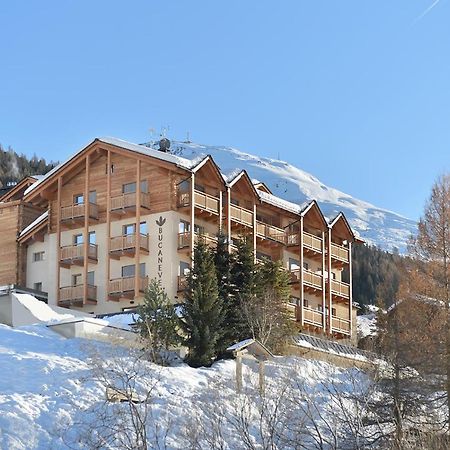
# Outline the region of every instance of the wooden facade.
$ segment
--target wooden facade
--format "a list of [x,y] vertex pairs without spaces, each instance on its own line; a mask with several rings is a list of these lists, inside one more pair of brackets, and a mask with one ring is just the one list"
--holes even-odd
[[[31,288],[37,279],[30,257],[40,251],[48,252],[47,266],[50,275],[46,283],[50,301],[63,306],[82,308],[93,312],[120,311],[139,302],[150,276],[160,276],[175,301],[182,301],[185,271],[195,262],[191,257],[196,240],[201,236],[213,247],[219,230],[229,236],[229,248],[233,252],[233,240],[245,235],[252,238],[256,262],[263,262],[267,258],[282,261],[292,280],[292,302],[288,306],[301,329],[347,338],[354,334],[351,282],[345,283],[341,277],[342,269],[351,267],[351,242],[356,240],[343,214],[328,224],[314,200],[300,207],[274,197],[263,183],[254,185],[246,171],[226,180],[210,156],[196,164],[171,155],[120,141],[96,140],[23,193],[21,200],[7,201],[4,207],[3,228],[8,230],[8,244],[18,257],[13,263],[0,264],[0,275],[4,280],[15,277]],[[49,215],[25,233],[23,229],[45,209]],[[27,208],[23,205],[29,205],[33,212],[26,220]]]

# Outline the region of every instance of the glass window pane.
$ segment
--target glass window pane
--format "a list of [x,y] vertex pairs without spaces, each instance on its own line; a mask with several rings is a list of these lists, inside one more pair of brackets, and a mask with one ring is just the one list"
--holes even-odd
[[129,277],[133,277],[135,274],[135,265],[128,265],[122,267],[122,277],[126,278]]
[[83,242],[83,234],[76,234],[75,236],[74,234],[73,241],[74,245],[81,245]]
[[90,271],[89,273],[88,271],[87,283],[92,286],[95,285],[95,273],[94,271]]
[[75,195],[74,196],[74,204],[83,204],[84,200],[84,198],[83,194],[77,194]]
[[135,232],[135,224],[128,224],[123,226],[123,235],[130,236],[128,235],[133,235]]
[[135,193],[136,191],[136,183],[134,182],[132,183],[128,183],[123,185],[123,186],[122,192],[125,194],[131,193]]

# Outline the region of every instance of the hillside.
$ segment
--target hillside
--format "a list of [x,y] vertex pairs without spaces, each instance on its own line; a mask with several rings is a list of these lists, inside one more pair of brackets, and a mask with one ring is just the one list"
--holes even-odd
[[[214,448],[234,449],[249,448],[241,443],[246,430],[247,438],[255,444],[254,448],[262,448],[261,434],[263,426],[265,439],[269,439],[271,423],[269,419],[276,419],[276,427],[281,436],[285,432],[302,434],[295,437],[311,449],[319,431],[326,443],[329,432],[326,421],[334,419],[327,414],[336,414],[336,395],[354,394],[357,385],[365,382],[366,377],[356,369],[340,369],[327,363],[291,357],[277,357],[275,361],[266,364],[267,386],[266,403],[261,404],[255,388],[257,369],[253,363],[244,362],[244,395],[236,396],[234,377],[235,365],[233,360],[218,362],[210,368],[193,369],[182,363],[172,367],[160,367],[143,361],[139,367],[127,352],[112,345],[79,339],[65,339],[55,334],[43,324],[13,329],[0,324],[0,365],[2,372],[0,379],[0,448],[12,450],[32,449],[137,448],[120,445],[119,434],[107,433],[109,445],[104,441],[98,448],[92,442],[105,432],[106,423],[100,413],[105,403],[105,382],[94,369],[96,362],[87,357],[95,354],[108,368],[108,374],[119,374],[123,368],[129,378],[136,376],[133,388],[138,395],[149,392],[148,438],[154,448],[180,449],[193,448],[205,449]],[[127,404],[109,403],[105,405],[115,420],[121,420],[121,413],[127,413]],[[307,408],[320,408],[321,414],[310,424],[306,415]],[[347,426],[340,426],[339,433],[342,445],[348,434]],[[212,447],[211,439],[223,439],[225,445]],[[304,402],[304,408],[295,403],[294,391],[300,397],[295,401]],[[286,396],[286,382],[294,389]],[[276,444],[270,448],[295,448]],[[346,417],[352,407],[346,402]],[[277,417],[270,413],[276,407]],[[114,380],[118,382],[120,377],[111,376]],[[249,427],[243,431],[246,422]]]
[[10,183],[19,181],[23,178],[30,175],[44,175],[54,167],[58,163],[52,162],[47,162],[43,157],[39,158],[35,155],[30,158],[23,154],[20,155],[11,148],[5,149],[0,145],[0,188],[5,187]]
[[[267,184],[274,194],[292,202],[301,203],[307,200],[316,199],[327,217],[332,218],[340,211],[344,212],[353,227],[364,240],[385,250],[391,251],[396,247],[401,253],[405,252],[409,236],[416,232],[416,225],[414,221],[392,212],[375,206],[367,202],[360,200],[326,185],[312,175],[286,162],[274,159],[259,157],[226,146],[211,146],[173,141],[171,147],[172,153],[191,159],[208,154],[212,155],[225,174],[238,169],[246,169],[251,177]],[[157,148],[154,144],[145,144]]]

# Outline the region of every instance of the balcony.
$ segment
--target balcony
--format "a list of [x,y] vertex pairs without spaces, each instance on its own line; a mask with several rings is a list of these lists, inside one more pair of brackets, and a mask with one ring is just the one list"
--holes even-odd
[[[72,265],[84,266],[84,255],[85,247],[83,243],[74,245],[64,246],[60,248],[60,265],[66,268],[70,268],[71,264]],[[97,259],[98,249],[97,245],[89,243],[88,246],[88,263],[97,263]]]
[[[129,277],[123,277],[110,280],[109,285],[109,296],[110,300],[118,300],[122,298],[131,299],[135,298],[135,276],[131,276]],[[138,279],[139,287],[139,292],[144,293],[148,285],[148,276],[140,276]]]
[[230,217],[231,221],[248,227],[253,227],[253,212],[242,207],[237,206],[231,203],[230,208]]
[[[178,233],[178,250],[190,249],[191,231]],[[217,238],[208,234],[202,234],[194,233],[194,242],[196,243],[201,238],[206,244],[208,247],[215,248],[217,244]]]
[[[219,215],[220,211],[220,200],[216,197],[197,190],[194,190],[194,207],[201,212],[204,212],[210,215]],[[191,206],[191,197],[190,192],[178,192],[177,203],[178,208],[183,208]]]
[[323,314],[322,312],[308,307],[304,307],[303,310],[303,321],[308,324],[319,327],[323,327]]
[[332,325],[331,323],[332,332],[340,333],[350,335],[351,331],[350,320],[336,317],[332,315]]
[[[304,253],[312,257],[315,254],[322,253],[322,239],[308,232],[303,232],[303,239]],[[299,233],[287,233],[287,246],[296,246],[300,245],[299,238]]]
[[79,284],[81,285],[62,287],[59,290],[59,300],[58,304],[61,306],[69,306],[73,305],[77,306],[81,306],[84,304],[97,304],[97,286],[91,285],[87,285],[87,297],[85,302],[84,299],[84,284]]
[[256,231],[257,237],[266,240],[266,239],[274,242],[279,243],[286,245],[286,234],[284,229],[258,221],[257,220],[256,227]]
[[347,299],[349,299],[350,295],[350,285],[344,282],[333,280],[331,280],[331,291],[332,295],[340,297]]
[[[112,237],[110,239],[110,256],[115,259],[119,259],[122,257],[131,257],[135,256],[136,252],[136,241],[137,235],[134,233],[130,234]],[[140,252],[147,254],[149,253],[149,238],[148,234],[142,234],[141,232],[139,242]]]
[[[137,204],[137,195],[136,191],[131,193],[125,193],[117,196],[111,197],[110,204],[110,210],[112,214],[119,215],[134,214],[136,210]],[[141,191],[139,205],[141,208],[150,209],[150,194]]]
[[[322,275],[312,272],[308,270],[304,269],[303,272],[303,284],[306,291],[310,291],[314,293],[322,289]],[[291,270],[291,282],[296,283],[300,281],[300,269]]]
[[[66,206],[61,207],[60,214],[61,225],[69,227],[76,225],[80,226],[84,223],[85,219],[85,206],[84,202],[79,204],[73,204]],[[88,205],[89,223],[98,220],[98,205],[94,203],[89,203]]]
[[344,247],[344,246],[333,243],[331,243],[331,258],[342,263],[349,263],[349,252],[348,248]]
[[177,292],[184,292],[187,288],[187,276],[185,275],[179,275],[177,279]]

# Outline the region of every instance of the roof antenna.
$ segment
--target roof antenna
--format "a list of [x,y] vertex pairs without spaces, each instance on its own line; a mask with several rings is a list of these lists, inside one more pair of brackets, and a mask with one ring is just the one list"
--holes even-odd
[[187,143],[187,144],[191,143],[190,138],[190,133],[191,132],[187,131],[186,141],[183,143]]

